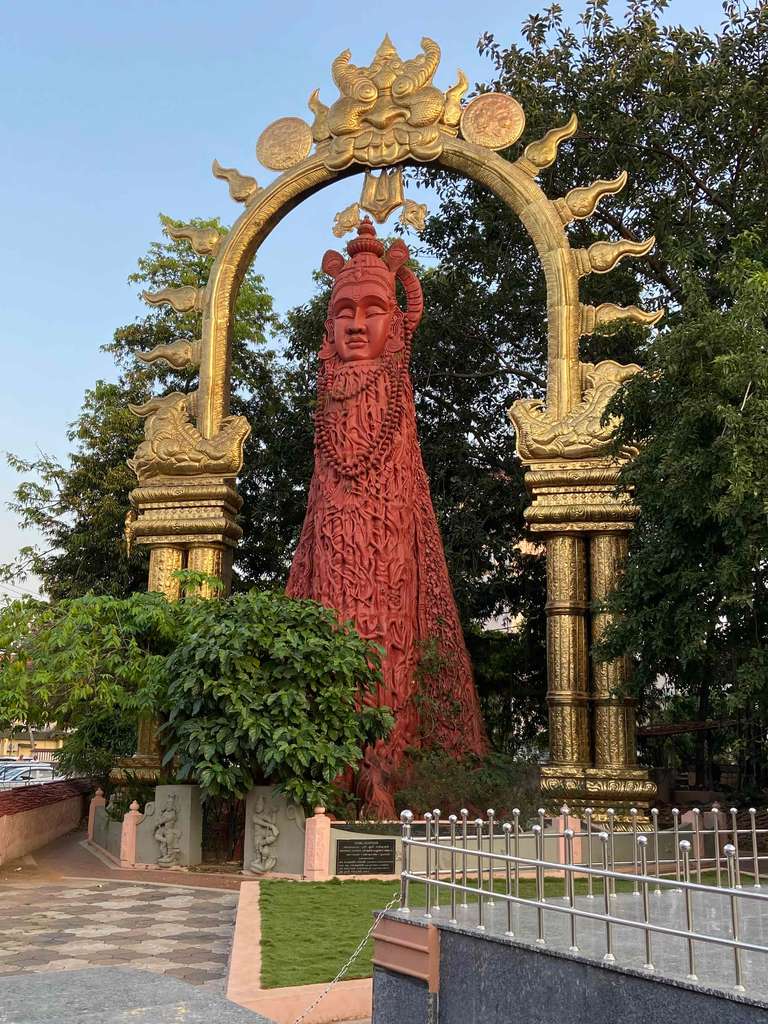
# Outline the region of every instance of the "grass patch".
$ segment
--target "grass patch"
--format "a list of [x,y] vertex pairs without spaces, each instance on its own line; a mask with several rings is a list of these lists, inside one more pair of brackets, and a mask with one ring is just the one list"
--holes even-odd
[[[371,925],[373,912],[384,907],[399,889],[399,883],[391,881],[333,881],[321,883],[307,883],[264,879],[260,887],[261,923],[262,986],[266,988],[301,985],[331,981]],[[351,979],[371,976],[372,943],[370,939],[345,978]]]
[[[332,881],[321,883],[305,883],[277,880],[261,881],[260,898],[262,922],[262,985],[266,988],[301,985],[331,981],[371,925],[374,912],[383,908],[399,890],[399,883],[394,881]],[[350,979],[371,977],[372,942],[370,938],[345,977]],[[410,888],[409,904],[413,907],[423,907],[425,902],[424,885],[413,883]],[[545,878],[545,896],[563,896],[563,879]],[[527,899],[535,898],[535,880],[520,879],[520,896]],[[575,881],[576,895],[587,894],[587,881],[582,878]],[[617,892],[632,892],[632,883],[619,880],[616,885]],[[715,872],[705,872],[701,879],[706,884],[715,884]],[[603,894],[602,881],[595,878],[593,892],[597,897]],[[494,889],[499,892],[504,892],[504,879],[496,879]],[[448,904],[449,894],[443,889],[439,900],[444,907]]]
[[[331,981],[370,927],[374,912],[383,908],[399,890],[399,883],[391,881],[332,881],[321,883],[306,883],[278,880],[263,880],[260,889],[262,932],[261,946],[262,964],[261,982],[265,988],[311,984]],[[372,942],[370,938],[345,977],[350,979],[371,977]],[[409,901],[412,907],[424,906],[424,885],[412,883]],[[563,895],[562,879],[548,878],[545,882],[545,895]],[[525,898],[535,897],[535,881],[523,878],[520,882],[520,895]],[[576,889],[579,894],[587,893],[586,881],[577,880]],[[631,891],[631,883],[618,882],[618,891]],[[504,891],[504,881],[498,878],[494,884],[497,891]],[[447,905],[448,895],[445,890],[441,894],[441,904]],[[601,882],[595,881],[594,893],[602,893]]]

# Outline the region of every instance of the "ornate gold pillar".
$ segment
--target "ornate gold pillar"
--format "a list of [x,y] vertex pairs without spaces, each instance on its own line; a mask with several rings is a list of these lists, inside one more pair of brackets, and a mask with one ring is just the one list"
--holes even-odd
[[158,544],[151,547],[147,591],[164,593],[167,599],[173,601],[179,599],[181,591],[181,581],[173,575],[184,567],[184,561],[185,551],[183,546],[172,544]]
[[[235,519],[243,501],[237,494],[231,481],[210,476],[178,478],[162,475],[136,488],[131,494],[131,512],[126,529],[127,541],[148,546],[151,550],[147,591],[162,592],[171,602],[181,598],[181,582],[173,574],[184,568],[219,577],[225,584],[222,592],[204,583],[200,591],[203,597],[213,597],[228,592],[231,582],[233,548],[243,533]],[[120,762],[112,777],[117,781],[124,780],[126,772],[136,777],[154,781],[159,773],[162,755],[157,722],[150,717],[139,721],[136,755]]]
[[657,789],[636,761],[634,703],[623,694],[630,666],[628,657],[600,663],[589,658],[589,647],[600,638],[609,621],[609,615],[594,608],[617,584],[636,512],[629,495],[617,492],[619,465],[609,458],[531,461],[525,478],[534,500],[525,514],[531,531],[547,542],[547,646],[550,759],[541,769],[542,791],[556,809],[564,800],[577,812],[591,805],[596,823],[605,819],[608,807],[615,809],[617,828],[628,821],[630,807],[646,810]]
[[548,701],[550,729],[550,751],[552,760],[561,765],[586,767],[591,764],[587,681],[588,677],[588,611],[586,543],[584,539],[578,535],[564,534],[549,537],[546,542],[547,558],[547,630]]
[[218,590],[207,584],[203,584],[200,590],[200,595],[207,598],[215,597],[228,593],[231,587],[233,549],[223,544],[192,545],[189,549],[187,569],[200,572],[208,575],[218,577],[224,585],[223,590]]
[[[636,766],[636,750],[634,702],[621,694],[630,677],[631,668],[629,656],[625,655],[609,661],[594,661],[592,665],[592,694],[594,722],[594,763],[596,768],[622,769]],[[590,539],[590,563],[591,599],[593,603],[601,603],[616,587],[627,554],[628,540],[626,534],[593,534]],[[593,609],[591,622],[592,644],[598,643],[612,618],[610,613]]]

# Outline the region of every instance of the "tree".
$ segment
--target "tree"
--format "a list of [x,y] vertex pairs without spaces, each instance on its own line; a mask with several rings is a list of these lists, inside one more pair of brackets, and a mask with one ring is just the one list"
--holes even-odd
[[[615,409],[625,417],[616,443],[639,446],[639,455],[622,470],[623,483],[635,490],[640,510],[624,582],[611,604],[621,616],[608,635],[604,654],[632,651],[636,659],[635,686],[649,707],[661,702],[682,718],[744,720],[733,752],[743,768],[740,784],[755,789],[768,783],[765,754],[768,725],[764,709],[768,691],[768,350],[768,244],[752,231],[735,240],[733,255],[722,269],[718,284],[727,300],[714,305],[697,279],[688,279],[684,315],[654,343],[645,369],[617,398]],[[708,733],[697,733],[695,760],[700,785],[712,786],[712,762]],[[667,680],[659,691],[653,684],[659,675]]]
[[[142,364],[135,355],[179,339],[193,340],[201,335],[199,314],[179,315],[164,307],[154,308],[142,318],[116,330],[112,341],[103,347],[114,356],[120,375],[115,383],[100,381],[87,391],[81,413],[66,433],[73,450],[66,464],[44,454],[33,460],[10,456],[10,463],[27,477],[16,490],[12,507],[24,527],[34,527],[43,535],[45,546],[24,547],[16,561],[0,570],[4,579],[22,579],[33,572],[51,598],[72,597],[91,592],[123,596],[146,586],[147,556],[141,546],[128,554],[123,534],[130,490],[136,486],[136,478],[126,464],[143,437],[143,422],[130,411],[129,404],[144,404],[153,393],[187,392],[195,388],[195,370],[178,371],[160,363]],[[256,489],[252,482],[260,477],[264,438],[275,428],[270,420],[280,399],[280,380],[272,374],[273,353],[266,345],[268,331],[275,323],[271,300],[260,276],[251,270],[244,279],[237,301],[233,351],[234,411],[246,414],[255,428],[247,450],[246,517],[259,515],[252,495],[268,491],[268,481]],[[205,284],[212,258],[196,255],[187,243],[167,238],[152,244],[129,281],[153,292],[164,287]],[[267,578],[271,570],[273,537],[254,530],[248,532],[246,561],[258,569],[267,564]],[[194,219],[193,225],[224,230],[217,220]],[[161,216],[164,229],[180,223]]]
[[[686,315],[686,279],[696,278],[713,308],[730,306],[732,296],[719,274],[739,234],[764,219],[768,193],[768,93],[763,86],[768,68],[768,4],[726,3],[719,33],[662,24],[661,0],[628,0],[623,20],[609,16],[607,0],[588,0],[575,28],[567,25],[557,4],[525,20],[522,44],[506,45],[488,33],[478,44],[492,63],[488,81],[477,88],[510,92],[522,102],[528,118],[524,138],[503,155],[515,160],[524,145],[578,112],[580,129],[540,179],[549,197],[627,169],[630,181],[623,198],[604,199],[594,217],[567,229],[578,246],[602,237],[658,238],[650,258],[625,262],[609,275],[591,275],[582,282],[583,301],[669,306],[668,326]],[[427,311],[415,340],[413,371],[423,452],[463,622],[476,625],[504,608],[519,614],[520,637],[476,667],[487,707],[500,709],[490,730],[497,733],[519,708],[518,687],[544,711],[543,560],[522,545],[527,494],[505,410],[517,398],[543,395],[546,366],[546,294],[538,259],[519,221],[485,188],[427,166],[416,173],[437,188],[440,209],[428,219],[418,256],[431,267],[423,276]],[[241,581],[280,585],[303,517],[305,488],[310,476],[314,361],[323,328],[325,293],[322,281],[316,295],[285,317],[280,355],[270,357],[262,344],[235,349],[235,412],[247,414],[253,425],[242,480],[244,541],[238,551],[236,568]],[[123,387],[130,374],[184,391],[174,373],[130,369],[129,354],[178,337],[180,327],[197,337],[195,319],[156,312],[117,334],[113,352],[123,361]],[[140,281],[152,286],[198,283],[207,277],[207,262],[181,247],[163,243],[140,266]],[[582,340],[582,358],[645,362],[653,342],[633,327]],[[68,534],[50,539],[66,557],[50,565],[49,590],[69,593],[86,533]],[[258,278],[249,278],[262,304],[238,329],[243,339],[259,340],[271,317]],[[91,572],[103,588],[110,586],[112,548]],[[112,514],[113,538],[119,538],[122,523]],[[86,486],[100,488],[96,472]]]
[[[49,604],[29,599],[10,603],[0,611],[0,727],[54,721],[75,731],[62,765],[80,774],[85,767],[107,775],[126,727],[147,714],[165,721],[162,730],[166,770],[180,780],[197,781],[206,795],[242,797],[257,781],[278,785],[287,796],[309,808],[334,799],[334,779],[356,766],[363,746],[387,735],[393,721],[390,709],[374,707],[369,702],[380,680],[380,651],[320,604],[254,590],[213,601],[193,596],[198,574],[183,574],[193,594],[176,603],[157,593],[137,593],[125,598],[90,595]],[[113,718],[122,728],[105,737],[103,724]]]

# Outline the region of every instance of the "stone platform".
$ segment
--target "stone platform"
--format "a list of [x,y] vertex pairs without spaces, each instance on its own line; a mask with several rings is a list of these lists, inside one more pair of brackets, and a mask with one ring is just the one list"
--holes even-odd
[[[423,917],[423,909],[415,908],[408,914],[390,910],[387,918],[417,924],[433,924],[446,931],[454,931],[476,938],[492,938],[517,946],[523,944],[602,964],[606,948],[606,924],[604,920],[576,918],[576,952],[572,951],[570,915],[561,911],[567,905],[562,898],[549,896],[543,906],[544,944],[539,946],[538,904],[532,901],[524,905],[513,905],[511,928],[513,935],[508,937],[507,905],[497,897],[492,906],[484,905],[483,930],[478,930],[478,906],[457,907],[456,924],[449,923],[450,912],[443,891],[440,910],[432,909],[432,919]],[[652,933],[651,950],[652,973],[645,970],[646,958],[644,932],[641,928],[614,923],[610,928],[616,968],[633,971],[711,992],[733,995],[735,986],[734,953],[732,949],[704,941],[693,941],[696,979],[689,976],[688,941],[681,936]],[[764,952],[741,951],[741,961],[744,987],[749,1000],[768,1008],[768,898],[754,899],[738,897],[740,939],[766,948]],[[692,897],[693,929],[696,933],[726,938],[732,937],[730,901],[726,894],[693,892]],[[686,930],[686,906],[683,892],[665,887],[661,893],[650,891],[650,922],[655,925],[681,931]],[[620,892],[609,899],[611,916],[629,921],[643,921],[643,901],[639,894]],[[601,916],[604,912],[604,897],[601,893],[592,897],[576,896],[578,910]]]
[[230,1003],[222,996],[179,980],[140,970],[103,967],[64,972],[55,976],[36,974],[0,978],[0,1022],[6,1024],[82,1024],[175,1024],[180,1021],[192,1024],[271,1024],[266,1018]]

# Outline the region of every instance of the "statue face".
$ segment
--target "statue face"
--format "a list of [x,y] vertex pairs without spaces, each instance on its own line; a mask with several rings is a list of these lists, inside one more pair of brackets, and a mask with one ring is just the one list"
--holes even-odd
[[392,323],[392,314],[395,306],[394,299],[386,283],[372,276],[360,282],[346,281],[339,285],[334,294],[331,306],[331,316],[333,323],[333,341],[338,356],[345,362],[378,359],[383,353]]

